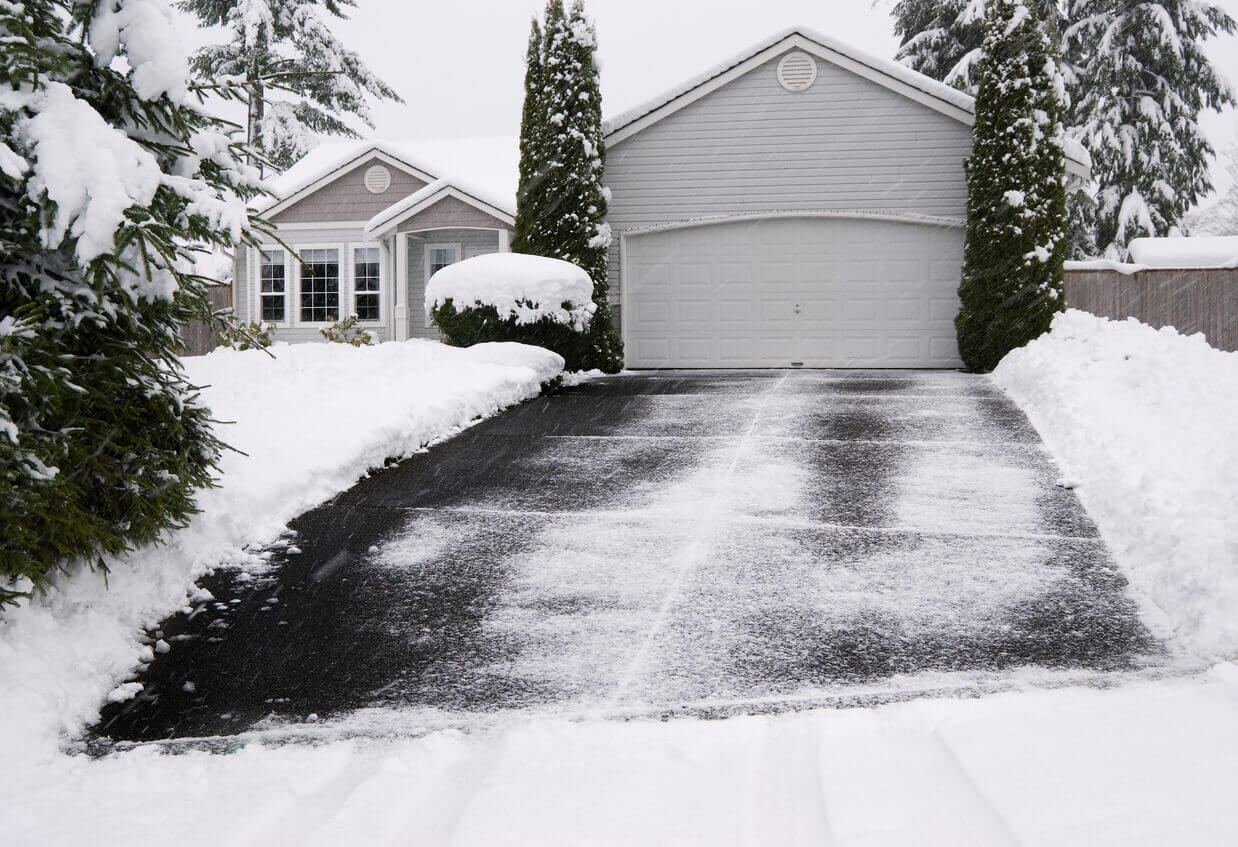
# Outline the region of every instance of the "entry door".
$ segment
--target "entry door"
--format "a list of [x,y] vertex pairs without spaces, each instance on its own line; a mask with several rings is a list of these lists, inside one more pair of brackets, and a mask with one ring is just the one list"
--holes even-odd
[[848,367],[959,367],[954,327],[962,250],[962,229],[908,222],[849,218],[789,217],[697,226],[628,237],[623,275],[622,314],[628,366],[641,368]]

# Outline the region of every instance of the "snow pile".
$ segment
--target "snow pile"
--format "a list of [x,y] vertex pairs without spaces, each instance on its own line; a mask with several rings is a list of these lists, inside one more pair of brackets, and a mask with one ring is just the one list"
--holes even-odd
[[125,57],[132,68],[132,83],[137,94],[144,99],[154,100],[166,93],[175,102],[183,101],[188,93],[187,79],[189,72],[185,48],[177,34],[172,7],[161,0],[104,0],[99,3],[89,29],[91,45],[94,49],[96,64],[101,67],[109,65],[120,53],[123,43]]
[[1185,647],[1209,655],[1231,655],[1238,651],[1238,439],[1234,438],[1234,421],[1238,420],[1238,353],[1221,352],[1207,345],[1202,335],[1184,336],[1172,328],[1156,330],[1131,319],[1117,323],[1072,309],[1056,317],[1051,332],[1005,357],[993,375],[1027,414],[1065,470],[1067,484],[1073,484],[1139,594],[1163,613]]
[[587,273],[572,263],[557,259],[513,253],[496,253],[479,256],[450,265],[435,273],[426,285],[425,302],[427,313],[450,298],[457,309],[480,305],[493,305],[501,317],[513,317],[519,325],[530,324],[546,318],[579,331],[584,331],[597,307],[592,301],[592,281]]
[[1193,236],[1181,237],[1135,238],[1128,244],[1129,262],[1157,268],[1238,268],[1238,236]]
[[[1015,692],[974,699],[926,699],[875,708],[831,709],[723,720],[519,721],[481,732],[440,731],[413,740],[245,746],[226,756],[194,751],[170,756],[149,748],[94,759],[62,757],[34,771],[0,768],[5,811],[0,817],[0,843],[16,845],[148,844],[172,836],[179,847],[276,844],[453,847],[524,845],[739,845],[904,847],[908,845],[1091,845],[1220,847],[1238,842],[1238,805],[1233,803],[1233,763],[1238,757],[1238,724],[1233,720],[1238,687],[1236,667],[1227,664],[1194,678],[1139,683],[1107,690],[1082,688]],[[203,810],[224,810],[206,820]]]
[[408,455],[472,422],[535,395],[562,370],[563,359],[547,350],[516,344],[482,344],[463,350],[423,340],[361,348],[334,344],[277,345],[274,360],[261,351],[221,350],[185,361],[191,381],[204,386],[203,399],[220,422],[219,436],[242,453],[225,453],[220,487],[199,494],[200,513],[188,528],[170,536],[168,544],[113,561],[108,581],[97,573],[81,573],[50,588],[46,596],[0,616],[0,747],[11,760],[54,754],[57,731],[74,732],[93,717],[105,696],[138,662],[152,659],[151,648],[138,642],[141,630],[184,605],[195,577],[220,562],[246,563],[241,545],[273,539],[292,517],[332,497],[388,458]]

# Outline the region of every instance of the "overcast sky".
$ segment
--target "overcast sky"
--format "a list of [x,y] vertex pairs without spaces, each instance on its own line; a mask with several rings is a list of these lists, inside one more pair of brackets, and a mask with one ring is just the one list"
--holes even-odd
[[[334,26],[346,45],[360,53],[373,70],[402,94],[405,105],[381,104],[375,108],[376,136],[395,138],[434,138],[517,134],[520,120],[524,56],[531,18],[545,7],[544,0],[458,0],[442,4],[413,0],[359,0],[350,20]],[[891,58],[897,46],[889,13],[892,0],[709,0],[585,0],[597,26],[605,114],[610,117],[644,101],[779,30],[796,25],[810,27],[879,57]],[[1219,151],[1238,137],[1238,114],[1205,118],[1205,127]],[[1228,37],[1209,44],[1209,50],[1231,79],[1238,81],[1238,37]],[[1221,0],[1221,4],[1238,17],[1238,0]]]

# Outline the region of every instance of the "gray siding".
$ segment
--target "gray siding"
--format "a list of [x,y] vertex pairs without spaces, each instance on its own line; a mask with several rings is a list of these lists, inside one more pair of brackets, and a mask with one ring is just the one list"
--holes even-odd
[[[344,221],[367,221],[378,213],[425,186],[425,182],[389,163],[371,159],[355,167],[273,217],[275,223],[310,223]],[[383,164],[391,172],[392,182],[388,190],[380,194],[371,193],[364,185],[364,174],[373,164]]]
[[510,228],[506,223],[478,209],[463,202],[457,198],[448,196],[437,202],[432,206],[403,222],[396,229],[400,232],[411,232],[424,229],[450,227]]
[[408,272],[409,336],[415,338],[440,339],[438,329],[428,324],[424,303],[425,295],[425,245],[432,243],[459,244],[462,248],[462,258],[498,252],[499,246],[497,230],[458,229],[445,229],[408,235]]
[[[969,126],[819,58],[815,85],[801,93],[786,92],[776,80],[777,57],[607,150],[605,182],[614,193],[608,217],[617,235],[625,230],[698,218],[781,211],[860,211],[964,218],[966,207],[966,188],[962,165],[972,146]],[[613,300],[619,294],[618,243],[611,250],[610,276]]]

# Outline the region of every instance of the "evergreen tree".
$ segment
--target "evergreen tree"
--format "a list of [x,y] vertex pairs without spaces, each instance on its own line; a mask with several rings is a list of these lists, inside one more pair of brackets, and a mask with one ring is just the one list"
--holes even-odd
[[1225,168],[1229,179],[1229,187],[1214,200],[1206,206],[1194,210],[1186,217],[1187,229],[1191,235],[1221,236],[1231,236],[1238,235],[1238,142],[1227,148]]
[[193,492],[209,483],[222,446],[213,436],[209,415],[179,367],[180,329],[191,317],[210,315],[204,280],[188,270],[202,253],[239,242],[256,243],[246,201],[257,193],[258,173],[243,163],[244,151],[187,85],[188,68],[179,50],[170,9],[162,0],[25,0],[20,4],[0,2],[0,89],[0,398],[0,603],[11,602],[55,572],[81,562],[106,567],[103,557],[157,540],[165,529],[183,524],[194,511]]
[[[892,9],[895,20],[895,32],[901,41],[896,59],[914,70],[972,94],[976,93],[976,83],[972,68],[980,55],[984,36],[987,0],[899,0]],[[1043,21],[1060,29],[1064,22],[1060,0],[1034,0]]]
[[223,27],[229,35],[228,42],[204,47],[193,58],[193,69],[202,80],[237,79],[245,81],[243,98],[247,105],[247,141],[262,157],[256,160],[261,170],[263,159],[279,171],[287,168],[315,146],[320,135],[360,137],[343,117],[351,114],[370,128],[368,96],[402,102],[393,89],[372,73],[355,53],[343,47],[320,10],[336,18],[345,18],[345,8],[356,6],[356,0],[180,0],[179,7],[195,15],[203,27]]
[[989,0],[982,54],[977,64],[978,89],[972,154],[965,164],[969,196],[963,273],[960,289],[961,310],[955,321],[961,357],[970,370],[990,370],[1009,352],[1048,330],[1053,314],[1063,308],[1062,281],[1066,191],[1063,116],[1065,105],[1064,82],[1060,73],[1057,42],[1026,0]]
[[622,366],[622,346],[614,327],[608,296],[607,255],[612,233],[606,221],[608,190],[602,185],[604,152],[600,87],[595,59],[596,35],[579,0],[567,12],[562,0],[549,0],[545,12],[540,51],[529,65],[521,147],[521,187],[518,199],[515,250],[571,261],[589,273],[594,283],[594,302],[598,305],[589,327],[584,361],[590,366],[616,373]]
[[1079,77],[1071,113],[1072,132],[1089,148],[1093,161],[1093,176],[1100,188],[1093,214],[1096,245],[1109,257],[1121,257],[1129,240],[1142,236],[1163,236],[1179,225],[1186,211],[1211,189],[1208,165],[1213,150],[1200,130],[1197,117],[1205,109],[1216,109],[1236,103],[1232,91],[1210,64],[1200,45],[1218,32],[1233,33],[1236,24],[1222,9],[1206,0],[1075,0],[1065,41]]

